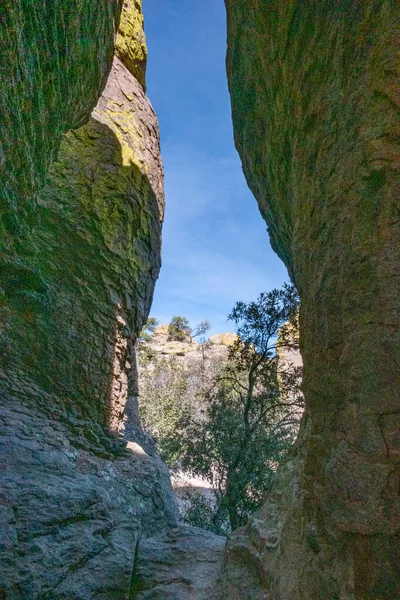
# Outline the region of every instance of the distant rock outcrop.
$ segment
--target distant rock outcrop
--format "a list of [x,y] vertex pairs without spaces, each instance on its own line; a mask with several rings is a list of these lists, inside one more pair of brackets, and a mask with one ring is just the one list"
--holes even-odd
[[232,332],[228,332],[226,333],[210,335],[209,342],[214,345],[220,345],[229,347],[233,345],[237,338],[238,337],[236,333]]
[[152,351],[157,355],[186,356],[193,359],[202,357],[202,350],[211,360],[213,355],[222,354],[228,359],[228,349],[233,343],[237,337],[237,334],[231,332],[211,335],[204,343],[198,342],[188,336],[186,340],[182,341],[171,340],[168,330],[168,325],[161,324],[156,329],[151,339],[143,345],[148,349]]

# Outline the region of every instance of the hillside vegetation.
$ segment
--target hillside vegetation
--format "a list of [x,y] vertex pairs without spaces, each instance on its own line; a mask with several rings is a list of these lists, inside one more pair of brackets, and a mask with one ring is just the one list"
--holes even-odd
[[[181,472],[201,478],[211,486],[212,496],[188,490],[183,517],[192,524],[204,527],[218,533],[225,533],[246,523],[248,516],[260,506],[266,493],[271,487],[277,466],[286,456],[295,440],[302,407],[302,397],[300,391],[301,368],[288,359],[289,353],[298,350],[297,331],[297,296],[293,286],[286,286],[281,290],[274,290],[247,304],[238,301],[229,316],[237,332],[202,339],[200,343],[193,341],[188,320],[175,316],[171,325],[155,328],[154,319],[150,321],[139,345],[140,397],[140,411],[144,427],[154,438],[162,457],[173,472]],[[176,324],[182,324],[182,330],[176,335]]]

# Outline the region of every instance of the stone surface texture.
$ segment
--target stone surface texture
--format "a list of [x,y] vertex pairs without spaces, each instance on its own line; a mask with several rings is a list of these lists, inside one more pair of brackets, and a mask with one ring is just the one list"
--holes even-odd
[[[111,68],[115,22],[120,10],[115,2],[4,2],[0,8],[7,46],[1,68],[8,72],[2,81],[1,107],[7,117],[2,122],[2,230],[0,263],[0,600],[128,600],[131,596],[133,570],[139,537],[151,535],[176,525],[176,504],[167,470],[158,457],[151,440],[141,430],[137,414],[134,349],[136,336],[147,318],[160,265],[160,238],[164,207],[163,178],[157,119],[143,89],[144,64],[140,58],[134,75],[116,56]],[[139,2],[128,4],[135,11],[132,22],[143,23]],[[145,37],[142,31],[137,40],[140,47]]]
[[144,31],[144,21],[142,9],[142,0],[123,0],[122,12],[116,40],[115,49],[116,55],[141,84],[145,89],[145,81],[147,54],[147,49]]
[[128,442],[125,449],[116,451],[105,445],[92,424],[60,414],[51,418],[16,402],[15,397],[11,407],[2,407],[0,414],[1,489],[0,494],[0,598],[8,600],[84,600],[88,599],[123,600],[130,598],[130,589],[133,573],[135,551],[140,534],[151,535],[176,523],[176,509],[171,489],[168,470],[157,457],[149,455],[136,443]]
[[113,56],[114,38],[121,11],[121,0],[110,0],[100,3],[96,0],[44,0],[40,2],[32,2],[28,0],[3,0],[0,7],[1,38],[0,43],[0,74],[1,84],[0,107],[1,136],[0,157],[0,170],[2,185],[0,192],[1,209],[7,217],[2,220],[1,242],[15,240],[16,233],[24,231],[27,217],[36,218],[32,209],[34,192],[43,184],[48,167],[55,158],[60,140],[63,133],[86,122],[106,82]]
[[137,566],[135,571],[134,596],[135,600],[211,600],[214,596],[221,567],[222,557],[226,539],[195,527],[180,526],[170,530],[166,533],[157,535],[142,541],[139,547]]
[[232,332],[226,332],[228,333],[215,334],[210,336],[209,340],[211,344],[216,345],[223,345],[229,347],[233,345],[238,337],[236,333]]
[[304,3],[298,0],[226,0],[228,19],[228,48],[227,65],[236,141],[248,182],[269,227],[272,244],[286,265],[301,295],[301,346],[304,365],[304,390],[307,406],[297,447],[291,460],[280,469],[276,484],[262,511],[231,539],[225,558],[225,599],[311,600],[392,600],[400,596],[400,497],[399,493],[400,441],[400,300],[399,137],[399,4],[388,0]]

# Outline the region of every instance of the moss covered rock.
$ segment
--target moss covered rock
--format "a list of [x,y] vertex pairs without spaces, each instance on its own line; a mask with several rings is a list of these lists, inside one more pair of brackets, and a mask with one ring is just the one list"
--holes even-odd
[[121,0],[111,0],[100,3],[96,0],[57,0],[38,2],[27,0],[4,0],[0,6],[1,38],[0,45],[1,85],[0,104],[1,136],[0,169],[2,184],[0,192],[1,210],[8,213],[5,225],[15,234],[15,228],[24,224],[19,222],[17,210],[24,214],[32,207],[34,193],[43,184],[47,168],[55,158],[61,136],[65,132],[86,122],[106,82],[111,65],[114,47],[114,40],[121,9]]
[[[16,12],[6,35],[20,45],[21,55],[9,54],[9,68],[21,89],[14,89],[16,97],[10,99],[4,137],[6,181],[1,200],[3,212],[0,260],[0,442],[1,483],[0,504],[0,598],[7,600],[129,599],[139,534],[154,534],[176,523],[175,504],[168,472],[135,418],[135,337],[146,321],[160,264],[161,227],[164,207],[163,177],[157,119],[141,84],[116,56],[103,92],[111,62],[116,4],[112,2],[22,2],[13,3]],[[25,98],[34,98],[33,113],[24,111]],[[15,10],[6,1],[7,19]],[[140,23],[140,12],[131,15]]]
[[144,29],[144,22],[142,8],[142,0],[124,0],[122,10],[120,23],[116,41],[115,49],[116,55],[141,84],[145,89],[145,79],[147,56],[147,50]]

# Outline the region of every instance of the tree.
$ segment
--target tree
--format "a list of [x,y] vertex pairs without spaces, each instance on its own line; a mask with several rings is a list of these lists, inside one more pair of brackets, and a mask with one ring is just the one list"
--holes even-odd
[[248,515],[259,507],[266,492],[270,489],[277,465],[283,458],[292,444],[297,431],[302,400],[299,388],[301,372],[299,368],[289,364],[282,364],[278,353],[278,349],[295,348],[297,343],[293,332],[297,326],[298,312],[298,296],[293,286],[285,285],[282,290],[276,290],[260,295],[256,302],[236,304],[228,318],[235,323],[238,337],[230,350],[228,363],[205,398],[205,405],[201,417],[192,419],[185,431],[185,439],[181,443],[185,453],[181,465],[193,474],[205,477],[212,483],[219,499],[215,514],[217,522],[225,512],[233,530],[245,522]]
[[141,420],[145,430],[151,434],[155,441],[161,456],[171,469],[175,470],[182,454],[181,443],[182,431],[186,428],[189,420],[192,416],[194,399],[189,380],[189,375],[181,362],[174,357],[157,360],[155,356],[149,357],[142,355],[139,359],[140,370],[139,387],[139,403]]
[[213,532],[218,535],[228,535],[230,531],[229,523],[221,510],[217,512],[216,508],[219,503],[218,493],[214,490],[211,491],[211,495],[207,496],[203,493],[193,488],[189,488],[180,497],[183,502],[180,508],[180,515],[182,520],[189,525],[202,528]]
[[217,355],[208,361],[206,370],[201,355],[194,355],[190,361],[186,361],[179,356],[161,354],[143,344],[138,354],[139,380],[139,400],[141,419],[144,428],[153,436],[157,443],[158,449],[163,459],[172,471],[179,470],[184,450],[183,444],[186,436],[185,432],[194,418],[195,414],[199,414],[206,394],[226,361],[226,356]]
[[139,343],[148,342],[151,340],[152,336],[154,333],[159,324],[159,323],[156,318],[152,317],[149,317],[146,323],[142,329],[141,331],[138,339]]
[[206,320],[205,320],[201,322],[192,330],[191,335],[191,342],[194,338],[198,337],[200,338],[200,342],[203,343],[206,341],[205,334],[210,330],[211,326],[211,325],[210,321]]
[[178,316],[174,316],[171,321],[168,327],[169,340],[180,341],[184,341],[191,336],[192,331],[189,324],[188,320],[184,317]]

